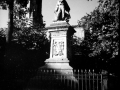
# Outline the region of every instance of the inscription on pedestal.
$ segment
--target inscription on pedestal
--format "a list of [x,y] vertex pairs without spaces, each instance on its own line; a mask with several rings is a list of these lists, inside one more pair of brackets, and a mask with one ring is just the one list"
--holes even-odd
[[53,40],[52,49],[52,58],[56,57],[60,57],[65,55],[65,44],[63,40],[55,39]]

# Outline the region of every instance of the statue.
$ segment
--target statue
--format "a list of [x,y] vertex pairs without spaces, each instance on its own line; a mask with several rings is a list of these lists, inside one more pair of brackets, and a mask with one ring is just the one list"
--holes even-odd
[[58,0],[58,2],[55,9],[54,14],[55,12],[55,20],[53,21],[67,21],[68,22],[71,17],[70,16],[70,12],[69,14],[70,8],[67,2],[65,1],[67,0]]

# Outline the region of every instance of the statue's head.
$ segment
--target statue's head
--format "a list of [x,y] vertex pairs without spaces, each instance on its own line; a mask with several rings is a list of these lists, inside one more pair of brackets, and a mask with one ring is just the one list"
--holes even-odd
[[59,3],[62,3],[66,0],[58,0]]

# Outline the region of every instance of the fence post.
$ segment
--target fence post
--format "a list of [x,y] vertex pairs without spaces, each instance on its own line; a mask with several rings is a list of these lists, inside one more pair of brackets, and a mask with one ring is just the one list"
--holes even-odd
[[108,90],[108,77],[107,73],[108,75],[107,71],[102,71],[101,74],[103,75],[102,80],[102,90]]
[[85,73],[84,71],[85,77],[84,76],[85,79],[85,90],[87,90],[87,70],[85,68]]
[[79,90],[79,85],[80,79],[79,72],[79,68],[78,70],[78,76],[77,74],[78,81],[78,90]]
[[82,84],[82,90],[83,90],[83,82],[84,78],[83,75],[84,77],[83,70],[81,70],[81,74]]
[[94,81],[95,83],[94,79],[95,81],[95,77],[94,68],[93,70],[93,76],[92,74],[93,80],[93,90],[95,90]]
[[91,72],[89,68],[88,76],[89,75],[89,90],[91,90],[91,85],[90,81],[91,77],[90,76],[91,76]]

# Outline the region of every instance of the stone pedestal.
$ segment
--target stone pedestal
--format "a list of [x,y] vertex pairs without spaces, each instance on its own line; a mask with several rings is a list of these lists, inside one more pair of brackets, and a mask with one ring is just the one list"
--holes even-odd
[[69,64],[69,60],[72,58],[71,55],[72,57],[71,52],[71,37],[74,33],[75,32],[73,28],[72,28],[68,22],[64,21],[57,21],[59,22],[54,22],[51,24],[49,29],[48,30],[50,34],[51,45],[50,48],[50,58],[45,61],[45,63],[51,67],[55,68],[56,69],[68,69],[69,71],[69,73],[74,73],[72,72],[72,68]]

